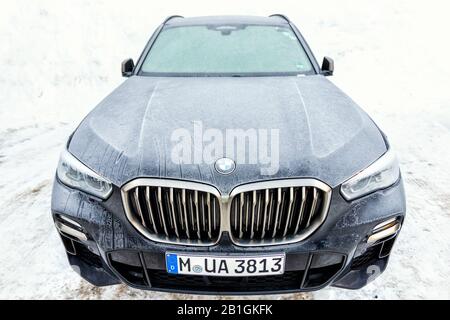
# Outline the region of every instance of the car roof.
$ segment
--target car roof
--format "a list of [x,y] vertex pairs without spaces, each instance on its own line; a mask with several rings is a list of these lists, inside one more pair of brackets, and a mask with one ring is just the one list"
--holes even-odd
[[252,24],[265,25],[263,24],[272,25],[284,25],[288,24],[288,20],[279,15],[275,15],[270,17],[255,16],[225,15],[220,16],[209,16],[189,17],[185,18],[183,17],[175,16],[167,19],[165,24],[172,26],[177,26],[205,24]]

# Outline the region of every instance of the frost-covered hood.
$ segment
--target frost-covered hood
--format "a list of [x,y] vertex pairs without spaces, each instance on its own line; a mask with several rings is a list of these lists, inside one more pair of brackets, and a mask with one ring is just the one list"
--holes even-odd
[[[286,178],[314,177],[333,187],[339,184],[380,157],[387,150],[380,132],[371,120],[355,103],[323,76],[287,77],[220,77],[214,78],[146,77],[134,76],[126,81],[99,104],[84,120],[74,134],[69,146],[69,151],[86,165],[119,186],[137,177],[158,177],[198,181],[214,185],[223,193],[231,191],[236,185],[263,180]],[[181,128],[193,131],[194,121],[201,121],[204,130],[211,128],[223,130],[230,129],[279,129],[280,148],[279,153],[279,171],[273,176],[262,175],[259,164],[239,164],[231,175],[225,176],[216,172],[213,164],[176,164],[171,159],[172,145],[171,136],[174,130]]]

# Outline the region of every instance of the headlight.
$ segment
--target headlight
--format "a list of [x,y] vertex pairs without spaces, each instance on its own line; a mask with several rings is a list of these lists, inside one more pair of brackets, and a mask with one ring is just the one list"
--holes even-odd
[[398,162],[394,152],[389,149],[382,157],[365,169],[355,175],[341,185],[341,192],[345,199],[350,200],[366,195],[377,190],[386,188],[394,184],[398,180],[400,172]]
[[61,155],[57,170],[57,175],[60,181],[70,187],[75,188],[100,198],[105,199],[112,193],[112,184],[108,181],[100,176],[84,165],[66,150]]

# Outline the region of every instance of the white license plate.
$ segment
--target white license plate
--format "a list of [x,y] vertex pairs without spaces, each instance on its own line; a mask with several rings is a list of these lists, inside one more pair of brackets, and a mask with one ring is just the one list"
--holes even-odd
[[207,275],[212,276],[254,276],[279,275],[284,273],[285,263],[285,254],[279,254],[259,256],[218,256],[172,253],[166,253],[166,264],[167,272],[171,274]]

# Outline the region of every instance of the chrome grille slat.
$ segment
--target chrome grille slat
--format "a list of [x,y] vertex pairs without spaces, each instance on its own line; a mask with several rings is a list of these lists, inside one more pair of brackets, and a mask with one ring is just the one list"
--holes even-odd
[[240,196],[239,211],[239,237],[242,237],[243,233],[243,215],[244,199],[244,195],[242,192]]
[[273,215],[274,209],[273,211],[274,201],[274,194],[273,190],[271,193],[269,190],[269,204],[268,211],[269,209],[268,216],[267,225],[266,227],[268,231],[270,228],[271,223]]
[[306,187],[302,187],[302,198],[300,206],[300,210],[297,221],[295,231],[294,229],[294,234],[297,234],[298,231],[304,215],[306,200],[307,194]]
[[201,209],[201,214],[203,226],[203,230],[208,230],[206,215],[205,210],[206,203],[205,198],[203,193],[200,193],[199,204],[199,205]]
[[256,198],[257,203],[256,208],[256,215],[255,213],[256,219],[255,232],[258,232],[260,227],[261,216],[262,206],[262,196],[260,192],[258,192]]
[[269,191],[267,188],[265,192],[265,197],[264,201],[265,201],[263,217],[262,232],[262,238],[264,238],[266,230],[266,223],[268,214],[267,210],[269,202]]
[[180,224],[180,228],[181,232],[185,232],[183,231],[186,230],[185,222],[184,218],[183,211],[181,203],[181,194],[175,188],[174,193],[174,208],[176,208],[177,218]]
[[139,216],[141,219],[143,225],[146,226],[147,226],[147,222],[145,220],[144,214],[143,214],[140,200],[139,199],[139,191],[137,190],[136,189],[133,195],[134,197],[134,202],[138,212]]
[[282,192],[281,188],[278,188],[277,191],[277,205],[276,214],[274,222],[272,237],[273,238],[275,237],[277,230],[278,221],[280,213],[281,208],[282,196]]
[[313,188],[313,198],[310,213],[308,217],[307,224],[306,222],[306,226],[307,228],[310,224],[311,219],[314,214],[316,207],[318,199],[318,194],[316,188]]
[[190,230],[188,216],[186,204],[186,190],[184,189],[182,189],[182,202],[183,214],[185,222],[185,227],[186,225],[185,231],[186,229],[186,235],[189,240],[191,238],[190,234]]
[[[158,231],[156,225],[156,221],[151,207],[150,200],[150,189],[151,188],[147,187],[145,189],[145,199],[148,212],[152,223],[153,229],[153,230],[156,234]],[[138,190],[137,188],[136,190]],[[145,227],[145,224],[144,225]]]
[[[158,208],[158,212],[163,224],[163,226],[166,236],[168,236],[169,235],[165,217],[164,215],[164,211],[162,203],[162,192],[161,187],[158,187],[157,192],[157,197],[159,205],[157,208]],[[136,189],[138,189],[137,187]]]
[[188,205],[189,211],[189,215],[190,217],[193,234],[196,234],[196,229],[195,210],[193,193],[191,190],[188,194],[189,202],[189,207]]
[[173,188],[170,188],[169,191],[169,201],[170,205],[169,210],[171,214],[172,220],[173,225],[176,236],[178,237],[180,236],[178,230],[176,212],[175,214],[174,201]]
[[[217,227],[218,223],[217,224],[218,220],[217,218],[219,213],[220,216],[220,209],[217,213],[216,210],[216,203],[218,206],[218,202],[214,201],[213,200],[212,207],[212,225],[214,230]],[[212,197],[210,198],[215,199],[213,195],[210,196]]]
[[200,221],[200,220],[198,204],[198,192],[196,189],[194,192],[194,199],[193,203],[195,208],[195,212],[196,224],[197,235],[200,240],[201,236]]
[[282,222],[284,217],[284,213],[286,206],[286,190],[282,191],[281,198],[281,202],[280,213],[279,211],[280,216],[278,220],[278,225],[276,225],[276,229],[280,229],[281,227]]
[[212,211],[210,205],[210,195],[208,195],[206,196],[207,200],[206,205],[207,206],[208,218],[208,235],[211,239],[212,235],[212,227],[211,220],[212,222],[211,211]]
[[250,231],[251,229],[250,239],[253,239],[254,235],[254,227],[255,223],[254,222],[255,218],[255,214],[257,203],[257,199],[256,201],[257,196],[257,192],[255,191],[253,191],[252,204],[252,210],[250,218],[251,222]]
[[146,226],[146,224],[140,203],[139,198],[139,191],[140,190],[136,189],[133,194],[135,207],[136,207],[137,211],[143,225]]
[[247,231],[250,225],[250,220],[251,204],[250,199],[251,201],[251,193],[248,193],[248,200],[246,201],[245,214],[245,232]]
[[287,233],[289,226],[292,213],[292,207],[294,200],[294,189],[295,188],[291,187],[289,189],[289,202],[288,206],[286,219],[285,224],[284,232],[283,233],[283,237],[285,237]]

